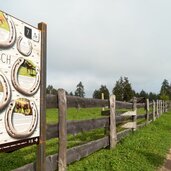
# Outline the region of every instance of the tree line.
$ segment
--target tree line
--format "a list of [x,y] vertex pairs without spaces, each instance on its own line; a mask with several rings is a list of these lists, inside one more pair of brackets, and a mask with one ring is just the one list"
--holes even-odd
[[[160,92],[159,94],[151,92],[147,93],[146,91],[142,90],[139,92],[135,92],[137,91],[133,90],[132,86],[128,78],[129,77],[120,77],[119,80],[116,81],[115,85],[112,90],[112,93],[116,95],[116,100],[121,101],[130,101],[135,95],[135,97],[144,98],[148,98],[150,101],[153,100],[159,99],[164,100],[171,100],[171,84],[169,84],[168,80],[164,79],[164,80],[161,85]],[[92,95],[93,98],[100,99],[102,98],[102,92],[104,96],[104,99],[109,99],[110,92],[106,86],[107,85],[101,85],[99,89],[94,90],[93,94]],[[81,81],[76,85],[76,89],[73,94],[73,92],[65,92],[69,95],[74,96],[85,97],[85,92],[84,87],[82,82]],[[57,89],[55,89],[52,85],[48,85],[48,86],[46,89],[46,93],[49,94],[55,94],[57,93]]]

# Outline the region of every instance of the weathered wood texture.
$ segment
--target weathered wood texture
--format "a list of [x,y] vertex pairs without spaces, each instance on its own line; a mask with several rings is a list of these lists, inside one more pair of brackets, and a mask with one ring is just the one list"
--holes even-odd
[[67,154],[67,163],[69,164],[75,161],[77,161],[84,157],[85,157],[93,153],[94,152],[106,147],[109,146],[109,138],[107,135],[106,137],[93,141],[90,142],[86,144],[71,148],[72,149],[68,149]]
[[38,29],[41,30],[41,69],[40,76],[41,80],[40,83],[40,134],[39,143],[37,146],[37,156],[36,170],[39,171],[45,171],[46,167],[45,156],[46,158],[46,126],[45,128],[46,122],[46,99],[43,97],[46,97],[46,67],[47,59],[46,61],[47,51],[47,25],[44,23],[39,23],[38,25]]
[[67,96],[67,103],[68,107],[74,107],[79,108],[77,107],[85,108],[98,107],[102,107],[109,106],[109,100],[94,99],[90,98],[84,98],[73,96]]
[[[94,129],[103,128],[109,127],[109,117],[105,117],[105,118],[92,119],[88,120],[74,121],[67,121],[67,134],[78,134],[80,132],[89,131]],[[59,136],[58,131],[59,133],[59,128],[58,124],[53,124],[51,125],[47,125],[46,134],[47,140],[53,138],[57,137]],[[122,124],[126,122],[131,121],[132,117],[131,116],[127,117],[123,116],[116,116],[116,124]],[[146,117],[146,114],[140,114],[142,115],[137,115],[137,119],[141,119]],[[152,114],[150,114],[150,117],[152,117]]]
[[[109,100],[105,100],[89,98],[84,98],[73,96],[66,95],[68,96],[66,96],[67,98],[67,106],[68,108],[73,107],[77,108],[80,107],[85,108],[98,107],[102,107],[109,106]],[[47,103],[47,108],[54,108],[58,107],[58,102],[57,95],[52,95],[48,94],[46,97]],[[118,109],[123,108],[132,109],[132,103],[117,101],[116,102],[116,108]],[[142,102],[141,104],[137,104],[137,108],[140,108],[145,106]]]
[[129,135],[132,131],[132,129],[127,129],[118,133],[117,134],[117,138],[118,142],[125,137]]
[[149,103],[149,99],[146,99],[146,104],[145,108],[146,112],[146,122],[148,123],[150,121],[149,118],[150,120],[149,116],[149,112],[150,108]]
[[[88,120],[74,121],[67,121],[67,133],[70,134],[78,134],[79,132],[88,131],[99,128],[103,128],[107,126],[109,126],[109,117],[105,117],[107,118],[92,119]],[[48,140],[49,139],[53,138],[58,137],[59,128],[58,124],[55,124],[51,125],[47,125],[47,130],[46,134]]]
[[57,95],[55,95],[47,94],[46,96],[46,100],[47,104],[46,107],[49,108],[58,108],[58,104]]
[[156,117],[156,110],[155,106],[156,106],[154,99],[153,102],[153,106],[152,110],[153,116],[153,121],[155,121]]
[[132,109],[135,113],[132,117],[132,122],[133,120],[132,127],[133,128],[132,131],[135,131],[137,128],[137,100],[135,96],[133,99],[133,105]]
[[67,114],[67,103],[65,91],[63,89],[59,89],[58,92],[59,102],[58,100],[59,110],[59,116],[58,114],[59,120],[59,146],[58,150],[59,148],[58,165],[58,171],[66,171],[67,159],[67,124],[66,120]]
[[116,104],[115,95],[111,95],[110,98],[110,118],[109,116],[110,122],[110,127],[109,125],[110,129],[110,147],[111,149],[115,147],[117,143],[116,127],[116,123],[115,108],[116,107],[115,104]]

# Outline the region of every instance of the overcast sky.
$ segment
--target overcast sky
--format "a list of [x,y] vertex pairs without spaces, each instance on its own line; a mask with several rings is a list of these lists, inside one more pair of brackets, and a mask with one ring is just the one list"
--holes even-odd
[[47,85],[50,84],[57,88],[65,88],[68,92],[73,91],[74,93],[77,85],[81,80],[85,88],[86,97],[91,97],[94,90],[99,89],[102,84],[107,86],[111,92],[116,82],[121,76],[127,76],[133,87],[136,91],[144,90],[148,92],[150,91],[158,93],[164,79],[171,81],[171,4],[171,0],[48,0],[21,0],[6,0],[1,2],[0,9],[34,26],[43,21],[48,24],[48,43],[47,66]]

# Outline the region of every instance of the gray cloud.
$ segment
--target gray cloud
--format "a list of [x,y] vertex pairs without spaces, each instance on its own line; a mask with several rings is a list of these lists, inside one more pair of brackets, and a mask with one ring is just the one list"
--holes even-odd
[[90,0],[84,1],[78,0],[54,1],[56,0],[46,1],[18,1],[20,0],[12,1],[7,0],[1,4],[1,9],[27,22],[36,26],[38,22],[43,21],[48,24],[48,61],[47,66],[48,84],[52,84],[57,88],[62,87],[69,91],[74,91],[77,83],[81,80],[85,87],[86,95],[90,97],[94,90],[99,88],[101,84],[104,84],[112,90],[113,86],[120,76],[127,76],[132,84],[133,88],[138,91],[142,89],[149,91],[158,92],[164,78],[171,80],[170,70],[171,57],[170,45],[171,43],[171,26],[170,22],[171,14],[170,10],[171,6],[171,2],[168,0],[163,1],[159,0],[140,1],[132,0],[119,0],[114,1],[110,0]]

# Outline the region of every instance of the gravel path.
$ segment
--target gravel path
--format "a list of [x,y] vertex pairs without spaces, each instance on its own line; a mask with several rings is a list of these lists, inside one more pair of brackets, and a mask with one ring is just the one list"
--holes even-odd
[[171,171],[171,149],[170,149],[168,154],[167,155],[166,159],[163,166],[159,169],[156,171]]

